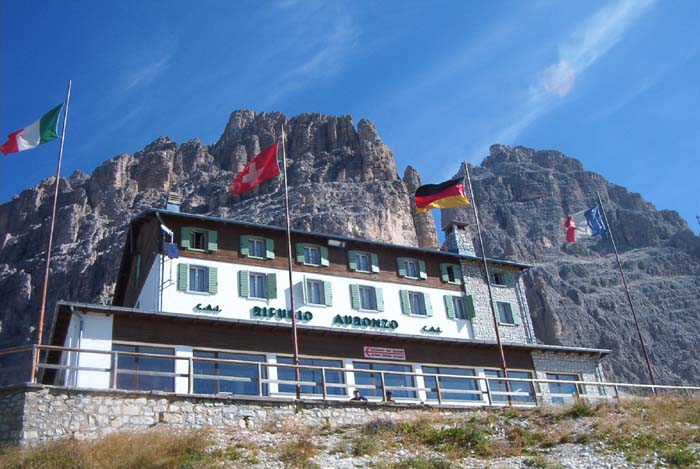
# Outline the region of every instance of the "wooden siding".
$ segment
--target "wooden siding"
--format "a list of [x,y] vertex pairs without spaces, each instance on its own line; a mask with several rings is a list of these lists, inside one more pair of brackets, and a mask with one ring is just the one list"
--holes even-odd
[[[291,328],[271,327],[243,324],[232,324],[196,319],[154,317],[146,318],[117,314],[114,321],[113,340],[120,341],[189,346],[196,348],[207,348],[268,353],[293,354]],[[355,333],[341,333],[329,331],[310,331],[298,328],[300,356],[348,358],[359,360],[373,360],[364,357],[363,346],[402,348],[406,353],[406,362],[410,362],[448,366],[500,368],[500,355],[495,345],[479,345],[411,339],[393,335],[381,336],[372,336]],[[510,368],[534,370],[530,351],[506,349],[506,358]]]

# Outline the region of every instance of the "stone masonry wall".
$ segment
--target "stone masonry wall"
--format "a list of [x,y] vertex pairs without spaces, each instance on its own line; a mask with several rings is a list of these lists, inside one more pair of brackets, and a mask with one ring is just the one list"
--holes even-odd
[[113,432],[126,431],[139,432],[155,427],[165,430],[206,428],[222,433],[241,428],[283,428],[289,425],[320,426],[337,426],[366,423],[378,419],[391,419],[395,421],[439,415],[465,414],[469,409],[440,408],[415,405],[371,403],[353,403],[346,401],[305,401],[299,404],[289,400],[204,397],[197,397],[157,393],[118,391],[70,390],[47,386],[26,385],[0,391],[0,414],[1,422],[0,443],[16,443],[30,445],[62,438],[91,439],[103,437]]
[[[498,286],[492,285],[492,293],[494,301],[502,301],[510,303],[515,310],[520,314],[520,325],[498,324],[502,342],[521,343],[535,343],[535,337],[527,302],[525,298],[523,280],[517,269],[508,269],[500,268],[495,270],[507,271],[512,278],[510,286]],[[494,324],[489,302],[488,288],[480,265],[473,261],[462,261],[462,272],[466,293],[473,297],[476,316],[472,321],[475,339],[496,341]]]
[[[546,352],[532,352],[532,356],[537,379],[547,379],[547,372],[556,373],[573,374],[578,375],[578,380],[587,381],[604,381],[604,377],[599,363],[587,356]],[[581,391],[592,398],[605,396],[607,394],[605,388],[598,386],[594,386],[588,385]],[[542,403],[547,404],[551,403],[551,396],[547,385],[543,384],[539,386],[542,393]]]

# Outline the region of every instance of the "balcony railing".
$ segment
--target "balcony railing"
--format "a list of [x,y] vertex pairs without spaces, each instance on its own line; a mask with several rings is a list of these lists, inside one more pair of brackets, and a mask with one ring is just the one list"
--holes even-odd
[[[296,392],[279,392],[279,386],[301,387],[301,399],[348,400],[352,389],[359,389],[369,394],[368,401],[379,402],[386,401],[386,392],[391,391],[400,403],[417,403],[457,407],[480,406],[534,406],[550,404],[553,399],[560,402],[579,401],[618,400],[626,394],[652,393],[680,393],[700,395],[700,386],[647,385],[630,383],[502,377],[358,369],[299,365],[300,377],[309,372],[318,377],[312,380],[271,378],[284,369],[290,370],[289,376],[295,376],[295,365],[230,359],[197,357],[136,352],[95,350],[43,345],[10,349],[0,351],[0,357],[15,353],[33,353],[30,383],[46,382],[48,370],[53,370],[55,376],[51,384],[66,388],[116,389],[197,395],[195,381],[200,380],[222,383],[255,383],[242,394],[247,397],[295,399]],[[65,363],[48,363],[39,356],[49,354],[77,354],[104,362],[105,366],[83,366]],[[257,370],[255,377],[194,372],[197,365],[213,364],[217,367],[238,365]],[[136,389],[124,384],[128,377],[143,378],[166,380],[173,385],[167,389]],[[171,371],[130,369],[120,365],[129,360],[134,364],[137,359],[153,359],[172,364]],[[70,376],[91,371],[101,384],[89,386],[68,383]],[[571,385],[572,392],[552,393],[549,389],[550,382],[560,389],[562,385]],[[343,377],[341,382],[329,382],[328,375]],[[235,393],[203,394],[236,397]],[[369,375],[369,379],[356,379],[363,375]],[[402,379],[405,384],[395,384]]]

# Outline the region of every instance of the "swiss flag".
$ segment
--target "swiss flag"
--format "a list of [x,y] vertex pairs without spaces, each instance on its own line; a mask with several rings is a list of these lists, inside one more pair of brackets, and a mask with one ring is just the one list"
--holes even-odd
[[277,151],[278,143],[276,142],[254,157],[250,162],[235,178],[231,189],[233,195],[240,195],[252,189],[263,182],[268,180],[278,175],[279,171],[277,160]]

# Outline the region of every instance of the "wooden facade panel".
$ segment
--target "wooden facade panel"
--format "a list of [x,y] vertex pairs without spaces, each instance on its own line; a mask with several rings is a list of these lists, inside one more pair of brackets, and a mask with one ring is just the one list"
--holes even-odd
[[[196,348],[208,348],[266,353],[293,354],[291,328],[273,327],[239,324],[227,324],[175,318],[144,318],[132,316],[118,315],[114,319],[113,340],[119,341],[192,346]],[[364,357],[364,346],[400,348],[405,350],[406,362],[410,362],[448,366],[500,368],[500,357],[497,347],[489,345],[460,344],[455,342],[420,341],[388,335],[384,337],[349,333],[343,334],[305,330],[298,328],[300,356],[311,356],[346,358],[361,360],[371,360]],[[534,368],[530,352],[522,350],[505,350],[509,368],[531,370]]]

